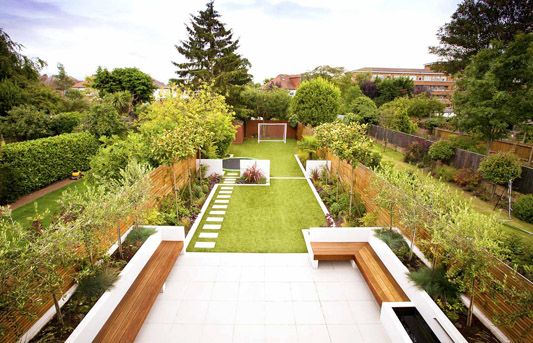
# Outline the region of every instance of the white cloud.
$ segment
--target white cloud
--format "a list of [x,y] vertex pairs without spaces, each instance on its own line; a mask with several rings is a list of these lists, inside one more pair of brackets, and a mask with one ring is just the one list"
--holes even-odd
[[[436,58],[428,53],[428,46],[437,43],[435,35],[438,28],[445,23],[456,8],[456,2],[442,0],[434,1],[365,1],[333,0],[328,2],[291,0],[275,1],[258,1],[218,0],[215,4],[223,19],[241,41],[241,54],[250,60],[255,80],[259,81],[277,74],[303,72],[323,63],[353,69],[366,66],[405,67],[418,67]],[[99,65],[110,68],[128,66],[136,66],[160,80],[165,81],[174,76],[174,68],[171,62],[181,59],[173,45],[186,38],[184,24],[189,21],[189,15],[205,7],[205,1],[167,1],[161,0],[111,1],[99,0],[83,2],[64,1],[44,3],[33,0],[6,0],[0,11],[0,20],[5,23],[4,28],[14,40],[26,46],[25,53],[43,58],[50,64],[43,72],[54,73],[57,62],[62,62],[70,73],[79,78],[92,74]]]

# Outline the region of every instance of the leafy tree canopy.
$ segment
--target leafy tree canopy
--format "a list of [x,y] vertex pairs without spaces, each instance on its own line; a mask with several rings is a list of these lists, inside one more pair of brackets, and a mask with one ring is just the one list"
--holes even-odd
[[441,45],[428,48],[431,52],[443,59],[434,66],[438,69],[453,74],[464,69],[472,58],[481,50],[490,47],[492,41],[497,40],[506,44],[512,41],[516,32],[529,33],[533,31],[533,2],[529,0],[501,0],[497,1],[485,0],[464,0],[453,14],[450,21],[440,28],[437,35]]
[[104,68],[99,67],[94,78],[92,85],[93,88],[97,89],[102,97],[107,94],[125,91],[128,91],[133,97],[133,104],[136,105],[145,102],[149,102],[152,100],[153,92],[156,88],[151,77],[145,73],[136,68],[117,68],[111,71],[111,72]]
[[248,60],[240,55],[237,51],[239,47],[239,39],[234,39],[232,29],[227,29],[221,21],[219,12],[214,9],[214,1],[209,1],[204,10],[199,11],[197,15],[192,15],[190,25],[185,26],[189,37],[175,46],[177,50],[184,58],[186,62],[171,62],[178,68],[176,72],[178,78],[171,80],[179,84],[184,84],[195,89],[199,88],[202,84],[212,85],[214,91],[226,97],[229,104],[233,106],[238,105],[240,92],[243,86],[249,83],[252,78],[249,72],[250,64]]
[[275,118],[280,119],[287,119],[289,105],[291,98],[287,91],[279,88],[269,89],[261,89],[257,87],[247,86],[241,94],[241,102],[243,105],[244,109],[240,111],[239,118],[244,119],[251,117],[262,117],[265,119],[271,119]]
[[408,110],[410,106],[410,99],[406,97],[401,97],[393,100],[383,105],[379,108],[379,123],[383,126],[395,130],[411,134],[417,131],[417,125],[408,117]]
[[384,79],[377,78],[374,82],[376,85],[378,91],[378,95],[374,100],[378,106],[380,106],[385,103],[393,100],[399,97],[408,96],[412,96],[414,88],[414,83],[411,79],[404,77],[398,77],[400,78]]
[[437,99],[429,96],[425,94],[419,94],[411,99],[407,114],[411,117],[421,118],[425,118],[437,113],[442,113],[445,107],[443,103]]
[[345,122],[349,123],[353,122],[357,122],[363,124],[378,124],[378,109],[376,105],[373,100],[368,97],[364,96],[360,96],[353,100],[349,105],[348,112],[345,116]]
[[308,81],[304,81],[300,86],[290,105],[290,110],[291,114],[304,124],[313,126],[317,126],[323,123],[334,121],[339,113],[340,90],[330,82],[320,77]]
[[482,50],[475,56],[457,81],[457,87],[453,100],[454,108],[457,115],[455,119],[458,128],[478,136],[490,142],[506,136],[513,125],[520,125],[530,119],[533,112],[533,91],[531,87],[533,79],[533,33],[517,35],[515,40],[505,48],[498,43],[494,47]]
[[320,77],[324,79],[332,81],[334,79],[341,78],[347,71],[342,67],[334,67],[327,65],[323,65],[321,66],[316,66],[313,70],[306,72],[301,75],[303,81],[312,79]]

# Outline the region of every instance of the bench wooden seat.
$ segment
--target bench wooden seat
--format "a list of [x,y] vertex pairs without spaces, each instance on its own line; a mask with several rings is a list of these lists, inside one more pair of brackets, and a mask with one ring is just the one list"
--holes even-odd
[[311,242],[311,247],[313,251],[313,259],[320,261],[345,260],[354,260],[373,294],[380,307],[383,302],[400,302],[409,301],[409,299],[381,261],[368,242]]
[[94,341],[97,342],[132,342],[134,341],[163,286],[166,279],[173,267],[183,247],[183,241],[162,241],[148,262],[144,267],[124,297],[109,318],[98,334]]

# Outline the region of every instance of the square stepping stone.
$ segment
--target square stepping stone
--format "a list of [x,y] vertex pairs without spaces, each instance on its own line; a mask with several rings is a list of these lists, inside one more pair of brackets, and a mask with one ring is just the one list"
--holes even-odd
[[197,248],[214,248],[216,243],[214,242],[196,242],[194,247]]
[[204,230],[220,230],[221,226],[220,224],[204,224],[203,227]]
[[214,232],[213,233],[209,232],[202,232],[199,234],[199,238],[216,238],[218,237],[218,233]]
[[227,209],[228,205],[213,205],[212,208],[215,209]]
[[217,199],[227,199],[231,198],[231,195],[227,194],[219,194],[217,197]]
[[216,210],[215,211],[211,211],[210,210],[209,215],[225,215],[226,211],[220,211]]
[[205,220],[208,222],[222,222],[224,218],[222,217],[209,217]]
[[219,199],[215,200],[215,204],[228,204],[229,202],[230,201],[226,199],[218,200]]

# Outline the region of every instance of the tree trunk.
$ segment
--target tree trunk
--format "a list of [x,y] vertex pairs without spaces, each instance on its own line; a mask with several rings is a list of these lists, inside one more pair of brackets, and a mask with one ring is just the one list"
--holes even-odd
[[201,156],[202,156],[201,154],[201,150],[199,147],[198,151],[199,161],[200,161],[198,170],[199,172],[199,180],[201,181],[203,176],[202,173]]
[[393,220],[394,212],[394,208],[391,204],[390,211],[390,230],[392,230],[393,226]]
[[351,173],[350,186],[350,190],[349,207],[349,215],[351,218],[352,213],[353,195],[353,167],[351,167]]
[[189,204],[191,205],[193,202],[192,182],[191,178],[191,174],[190,169],[186,169],[188,170],[188,185],[190,200]]
[[173,166],[171,166],[171,173],[173,186],[174,198],[175,207],[176,215],[176,220],[179,220],[179,216],[178,199],[178,194],[176,182],[176,177],[175,172]]
[[120,224],[118,224],[117,227],[117,240],[118,250],[121,258],[125,257],[123,255],[122,242],[121,235]]
[[512,180],[510,180],[508,186],[508,215],[509,219],[511,219],[512,205]]
[[472,280],[472,284],[470,292],[470,303],[468,309],[467,320],[466,325],[467,327],[471,327],[473,319],[473,315],[475,291],[474,286],[475,288],[475,280],[476,279]]
[[415,225],[411,239],[410,250],[409,260],[412,260],[413,255],[414,241],[415,243],[417,229]]
[[59,322],[62,327],[64,327],[64,323],[62,311],[57,298],[54,292],[52,292],[52,297],[56,311],[56,315]]

